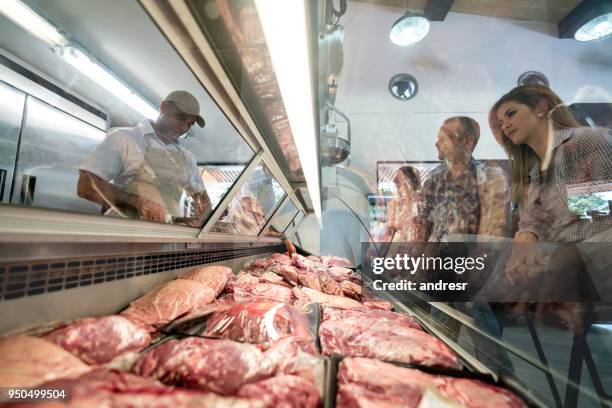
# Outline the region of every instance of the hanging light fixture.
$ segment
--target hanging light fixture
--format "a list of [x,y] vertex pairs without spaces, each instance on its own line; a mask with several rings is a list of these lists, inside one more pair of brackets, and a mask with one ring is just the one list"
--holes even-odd
[[577,41],[589,41],[602,40],[612,36],[612,12],[597,17],[589,21],[576,31],[574,36]]
[[559,34],[559,38],[572,38],[580,42],[599,41],[612,37],[612,1],[608,0],[583,0],[558,24]]
[[389,36],[392,43],[401,46],[410,46],[422,40],[427,34],[429,30],[430,24],[429,20],[425,16],[408,11],[404,15],[393,24]]

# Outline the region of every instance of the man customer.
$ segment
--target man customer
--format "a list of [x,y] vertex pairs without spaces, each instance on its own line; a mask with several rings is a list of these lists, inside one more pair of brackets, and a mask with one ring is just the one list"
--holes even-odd
[[418,214],[419,232],[417,241],[426,241],[437,242],[446,241],[450,234],[471,234],[503,237],[508,235],[510,206],[508,184],[501,168],[488,166],[484,163],[474,159],[472,153],[478,142],[480,134],[480,127],[474,119],[462,115],[445,120],[438,133],[436,146],[441,164],[433,170],[421,189],[421,198]]
[[[436,146],[441,164],[433,170],[427,180],[423,183],[417,220],[418,241],[441,242],[457,239],[451,235],[462,235],[461,241],[474,241],[466,235],[503,237],[509,235],[509,223],[510,205],[508,184],[501,168],[489,166],[474,159],[472,155],[481,134],[479,125],[472,117],[458,116],[446,119],[438,132]],[[473,318],[475,328],[465,327],[473,341],[477,357],[488,366],[504,371],[512,371],[512,365],[505,351],[495,343],[480,334],[486,332],[489,336],[501,337],[501,329],[488,303],[480,302],[453,302],[452,306],[459,311]],[[461,328],[456,320],[445,313],[433,310],[432,314],[449,332],[449,336],[457,340]]]

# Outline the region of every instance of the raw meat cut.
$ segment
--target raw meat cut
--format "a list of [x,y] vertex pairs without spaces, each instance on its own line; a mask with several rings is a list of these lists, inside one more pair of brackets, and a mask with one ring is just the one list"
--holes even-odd
[[37,388],[42,389],[61,389],[70,397],[70,401],[57,403],[35,403],[36,407],[54,408],[65,407],[128,408],[142,408],[221,407],[241,408],[246,407],[264,407],[263,403],[245,399],[224,397],[211,393],[204,393],[168,387],[154,380],[139,377],[122,371],[105,369],[100,368],[75,379],[62,379],[46,383]]
[[292,289],[294,297],[297,299],[296,304],[301,304],[311,302],[320,303],[320,304],[338,308],[351,309],[359,309],[364,308],[362,304],[355,300],[350,298],[339,296],[330,295],[308,288],[296,288],[298,287]]
[[353,267],[353,263],[350,261],[348,259],[334,256],[322,256],[321,258],[321,262],[330,266],[335,266],[349,268]]
[[381,300],[370,290],[363,288],[361,295],[361,301],[365,308],[371,309],[392,310],[393,306],[391,302]]
[[106,364],[122,353],[133,351],[139,351],[150,344],[151,338],[147,331],[123,317],[114,315],[98,318],[90,318],[82,319],[60,328],[44,336],[44,339],[56,344],[75,355],[88,364]]
[[155,378],[165,384],[180,386],[218,393],[225,395],[234,395],[242,385],[271,376],[276,368],[268,360],[257,346],[235,342],[235,341],[192,337],[181,340],[171,340],[157,346],[140,357],[133,366],[131,371],[139,376]]
[[291,261],[291,257],[286,254],[275,253],[270,256],[269,259],[280,264],[289,265],[290,265]]
[[233,284],[232,288],[234,295],[234,300],[237,302],[243,302],[250,299],[266,299],[281,302],[290,303],[292,296],[292,292],[290,288],[276,284],[262,283],[256,283],[254,284],[248,283],[242,284]]
[[304,347],[312,350],[316,333],[314,333],[305,315],[289,304],[269,301],[251,301],[249,302],[231,304],[214,313],[208,318],[205,329],[202,334],[208,337],[224,338],[239,341],[258,344],[268,344],[283,337],[292,336]]
[[316,262],[314,262],[303,256],[299,254],[293,254],[292,253],[291,258],[292,265],[298,268],[303,269],[305,270],[314,268],[316,264]]
[[89,366],[67,351],[60,347],[43,339],[29,336],[13,336],[0,339],[0,387],[29,387],[62,377],[76,377],[90,370]]
[[121,312],[122,316],[152,332],[175,319],[200,308],[214,300],[216,296],[215,290],[203,284],[193,281],[185,279],[178,279],[158,286],[142,297],[133,302],[125,311]]
[[348,280],[340,282],[341,291],[343,296],[349,297],[357,300],[361,300],[362,286],[353,282]]
[[335,266],[332,266],[327,269],[328,273],[334,277],[337,281],[342,282],[347,280],[356,284],[361,285],[362,283],[361,277],[352,270],[347,268]]
[[325,376],[325,368],[323,358],[310,352],[305,352],[299,342],[293,337],[285,337],[275,342],[265,352],[265,356],[270,366],[274,368],[274,373],[293,374],[299,376],[315,384],[321,395],[323,395],[323,384]]
[[214,266],[198,267],[186,272],[179,277],[179,279],[185,279],[195,281],[205,285],[214,290],[215,294],[215,298],[224,289],[227,282],[233,276],[231,268],[218,265],[212,265]]
[[[343,290],[341,284],[336,281],[333,276],[329,274],[326,270],[316,270],[313,274],[315,275],[319,282],[320,287],[322,292],[330,295],[341,296],[343,295]],[[310,286],[304,285],[308,287]]]
[[259,400],[264,402],[265,407],[276,408],[314,408],[320,405],[320,397],[317,388],[310,382],[300,377],[291,375],[280,375],[265,380],[243,386],[239,391],[237,395],[244,398]]
[[379,300],[369,300],[367,301],[362,301],[363,306],[368,309],[375,310],[385,310],[389,311],[393,309],[393,305],[391,302]]
[[375,360],[362,358],[345,358],[340,364],[338,380],[339,386],[337,401],[337,407],[364,407],[368,406],[403,407],[412,407],[416,408],[426,387],[433,387],[445,397],[468,408],[526,408],[525,403],[508,390],[488,384],[478,380],[428,374],[415,369],[401,367]]
[[319,337],[323,354],[375,358],[387,361],[396,362],[455,368],[460,368],[461,364],[456,354],[441,341],[433,336],[397,321],[353,318],[354,319],[332,320],[323,321],[319,328]]
[[264,282],[278,284],[286,284],[281,276],[271,271],[266,271],[268,272],[263,273],[260,279]]
[[355,319],[361,320],[362,319],[372,319],[377,321],[381,320],[396,321],[405,326],[416,329],[421,329],[421,327],[413,317],[406,314],[399,313],[383,310],[360,310],[338,309],[328,307],[324,307],[322,311],[322,321],[332,320]]
[[297,286],[300,281],[299,277],[299,273],[297,269],[297,268],[294,267],[289,265],[281,265],[278,270],[278,274],[280,275],[288,281],[291,285],[296,286]]

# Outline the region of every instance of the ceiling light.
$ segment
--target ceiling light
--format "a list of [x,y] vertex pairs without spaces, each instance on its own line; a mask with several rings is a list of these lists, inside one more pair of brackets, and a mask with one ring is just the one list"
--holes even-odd
[[315,213],[320,224],[321,222],[321,206],[319,176],[319,164],[317,148],[317,134],[315,127],[313,84],[310,71],[311,63],[309,55],[308,27],[306,17],[306,1],[282,1],[256,0],[255,2],[269,52],[300,160]]
[[158,111],[147,101],[125,85],[107,69],[99,64],[75,47],[66,47],[57,49],[57,53],[72,66],[118,98],[124,103],[131,107],[146,118],[154,120],[158,117]]
[[602,40],[612,36],[612,12],[597,17],[591,20],[578,29],[573,37],[579,41],[589,41]]
[[390,40],[395,44],[401,46],[408,46],[416,43],[423,39],[428,33],[430,25],[429,20],[424,16],[407,11],[403,16],[394,23],[389,35]]
[[601,40],[612,37],[612,1],[608,0],[583,0],[565,17],[558,23],[559,34],[559,38],[564,38],[573,39],[584,42]]
[[53,46],[63,46],[67,45],[69,41],[51,24],[22,2],[18,0],[2,0],[0,3],[0,12],[31,33],[42,40]]

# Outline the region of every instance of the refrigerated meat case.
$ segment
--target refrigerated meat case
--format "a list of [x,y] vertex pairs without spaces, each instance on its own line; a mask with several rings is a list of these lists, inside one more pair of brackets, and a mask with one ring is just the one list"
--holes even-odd
[[[30,208],[6,207],[1,208],[0,311],[2,333],[22,332],[28,328],[42,328],[55,322],[115,313],[158,284],[169,280],[193,266],[218,264],[230,266],[236,272],[248,261],[284,251],[284,247],[278,238],[265,236],[270,231],[283,232],[300,246],[299,226],[304,219],[314,214],[280,96],[269,61],[262,57],[266,53],[265,42],[257,32],[257,23],[251,2],[218,1],[222,17],[211,19],[196,1],[161,2],[142,0],[141,5],[254,151],[254,155],[201,229],[95,217]],[[597,404],[610,404],[610,397],[598,372],[598,362],[592,355],[586,330],[570,335],[572,343],[571,363],[567,375],[550,367],[537,323],[528,312],[523,317],[523,331],[529,334],[535,355],[482,331],[469,317],[446,304],[431,302],[417,294],[401,298],[382,293],[392,302],[395,310],[415,316],[425,329],[449,345],[460,357],[467,370],[466,375],[481,375],[516,392],[532,406],[570,407]],[[231,229],[231,220],[223,219],[233,200],[259,166],[268,167],[285,193],[267,216],[265,224],[252,233]],[[329,68],[325,59],[312,66],[315,78],[323,78],[318,84],[320,125],[327,125],[326,103],[333,99],[334,80],[323,71]],[[520,364],[520,373],[507,372],[478,357],[476,351],[483,343],[509,354]],[[318,43],[318,29],[326,19],[324,3],[310,2],[311,42]],[[587,327],[596,327],[598,318],[605,319],[605,310],[595,305],[589,310]],[[594,393],[580,386],[583,360],[593,383]],[[333,395],[327,394],[326,405],[333,405]],[[364,274],[365,285],[370,285],[373,277]],[[477,335],[482,339],[477,345],[472,341]]]

